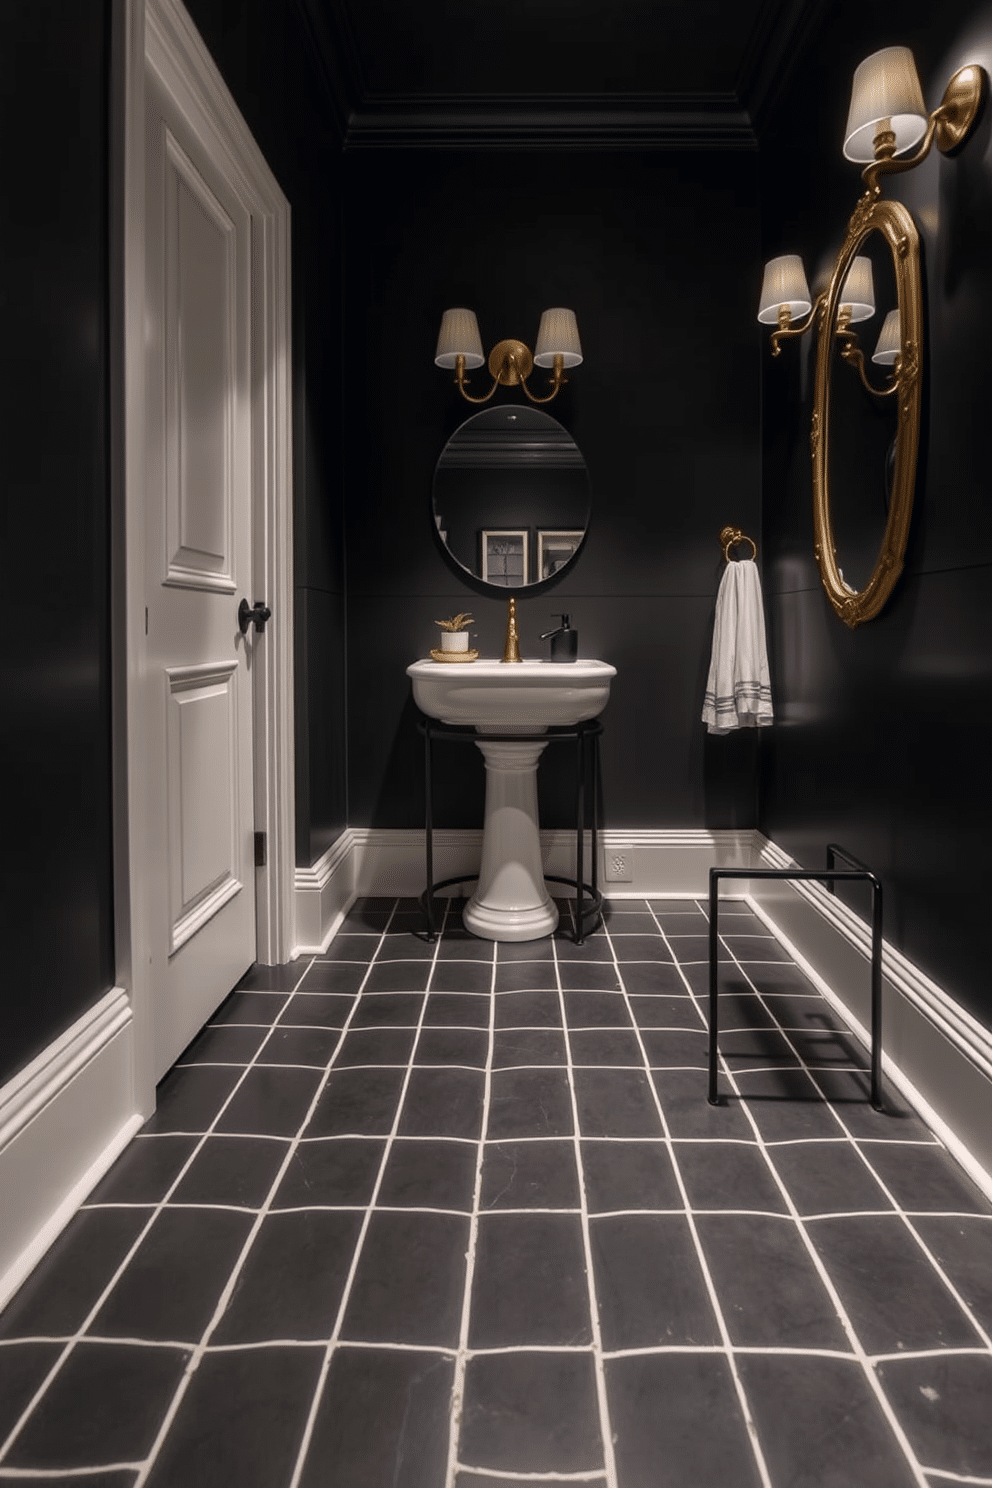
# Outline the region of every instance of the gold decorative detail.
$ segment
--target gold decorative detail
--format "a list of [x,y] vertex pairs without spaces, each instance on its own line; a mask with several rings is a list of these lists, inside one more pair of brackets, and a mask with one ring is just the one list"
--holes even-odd
[[814,410],[812,417],[810,435],[811,457],[815,463],[818,456],[820,444],[820,416],[818,411]]
[[476,661],[480,654],[478,650],[460,651],[446,651],[434,649],[430,651],[430,658],[436,662],[451,663],[463,663]]
[[741,543],[750,543],[752,550],[751,559],[756,559],[757,553],[756,545],[753,539],[737,528],[727,524],[720,532],[719,539],[723,552],[725,562],[730,562],[730,549]]
[[493,396],[498,386],[520,386],[528,400],[536,405],[553,401],[562,386],[569,381],[565,371],[563,354],[555,354],[551,376],[550,390],[545,397],[532,394],[526,382],[534,367],[533,355],[525,344],[513,339],[506,339],[496,344],[488,358],[488,369],[494,380],[491,389],[484,395],[474,396],[467,391],[465,357],[459,354],[456,359],[454,381],[465,400],[477,404],[488,402]]
[[515,597],[511,596],[508,602],[507,626],[504,649],[504,653],[502,659],[504,663],[520,662],[522,659],[519,651]]
[[470,623],[474,623],[473,616],[466,612],[460,612],[449,620],[437,620],[433,622],[444,631],[450,633],[455,633],[466,629]]

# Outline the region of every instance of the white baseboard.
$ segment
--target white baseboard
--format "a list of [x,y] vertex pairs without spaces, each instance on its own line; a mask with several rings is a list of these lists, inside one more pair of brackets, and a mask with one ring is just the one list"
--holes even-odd
[[[883,938],[883,1037],[884,1073],[919,1111],[983,1190],[992,1197],[992,1033],[963,1009],[954,999]],[[756,879],[743,881],[754,907],[831,1000],[849,1016],[866,1042],[870,1018],[869,974],[871,939],[869,925],[819,883]],[[757,866],[781,869],[798,865],[780,847],[760,836]]]
[[133,1060],[133,1022],[128,995],[115,987],[0,1091],[0,1308],[7,1302],[142,1122],[134,1098]]

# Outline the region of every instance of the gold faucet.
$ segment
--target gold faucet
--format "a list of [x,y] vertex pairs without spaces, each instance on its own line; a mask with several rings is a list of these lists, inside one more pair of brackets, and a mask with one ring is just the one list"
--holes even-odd
[[504,663],[509,662],[521,662],[521,657],[519,652],[515,596],[510,596],[508,603],[508,613],[504,652],[502,659]]

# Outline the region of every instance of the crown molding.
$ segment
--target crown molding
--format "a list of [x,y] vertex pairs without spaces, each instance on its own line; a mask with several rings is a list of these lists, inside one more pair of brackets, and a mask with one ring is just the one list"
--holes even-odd
[[749,117],[756,137],[760,136],[775,102],[788,78],[808,47],[827,9],[828,0],[765,0],[748,42],[736,82],[736,96]]

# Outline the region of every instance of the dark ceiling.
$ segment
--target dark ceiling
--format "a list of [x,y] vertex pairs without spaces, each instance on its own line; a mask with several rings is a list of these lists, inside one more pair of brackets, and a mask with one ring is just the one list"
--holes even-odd
[[754,148],[762,114],[786,69],[808,39],[825,0],[544,0],[507,0],[501,5],[475,0],[299,0],[320,58],[347,148],[370,146],[610,146]]

